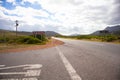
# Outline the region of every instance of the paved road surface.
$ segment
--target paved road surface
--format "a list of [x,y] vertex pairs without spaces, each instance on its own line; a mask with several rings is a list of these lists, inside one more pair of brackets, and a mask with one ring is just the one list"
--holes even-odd
[[99,42],[82,41],[76,40],[60,39],[60,38],[58,39],[65,42],[65,44],[64,45],[56,46],[58,47],[49,48],[41,50],[35,50],[19,52],[7,54],[0,54],[0,80],[120,80],[120,45],[116,44],[103,43]]

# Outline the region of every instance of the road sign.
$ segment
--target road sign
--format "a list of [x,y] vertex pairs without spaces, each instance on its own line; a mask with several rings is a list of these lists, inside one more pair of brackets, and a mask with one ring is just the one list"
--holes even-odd
[[33,34],[36,35],[45,35],[45,31],[33,31]]

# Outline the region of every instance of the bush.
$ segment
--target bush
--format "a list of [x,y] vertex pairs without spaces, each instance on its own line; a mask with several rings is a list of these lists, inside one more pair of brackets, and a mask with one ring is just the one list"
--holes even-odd
[[106,35],[108,36],[103,36],[102,40],[104,41],[111,42],[117,40],[117,37],[113,35]]
[[92,37],[88,35],[81,35],[76,37],[78,38],[76,39],[91,39]]
[[36,35],[36,39],[37,38],[42,41],[47,41],[46,37],[44,36],[46,35]]
[[0,43],[1,43],[5,42],[4,38],[0,38]]
[[14,44],[12,43],[19,44],[37,44],[35,43],[39,44],[37,43],[41,44],[45,43],[47,41],[47,37],[46,39],[45,35],[41,36],[37,36],[37,38],[34,38],[33,35],[29,36],[16,36],[18,37],[14,36],[10,35],[12,36],[5,36],[7,37],[1,36],[0,37],[0,43],[5,43]]
[[23,37],[18,37],[16,40],[17,43],[20,43],[31,44],[41,43],[42,41],[36,38],[29,36],[21,36]]
[[0,43],[4,43],[9,41],[9,38],[5,37],[7,38],[1,37],[0,38]]
[[15,40],[9,40],[8,43],[13,44],[11,43],[15,43]]
[[27,40],[26,44],[30,44],[41,43],[43,41],[38,40],[40,39],[34,38],[30,38],[32,39]]

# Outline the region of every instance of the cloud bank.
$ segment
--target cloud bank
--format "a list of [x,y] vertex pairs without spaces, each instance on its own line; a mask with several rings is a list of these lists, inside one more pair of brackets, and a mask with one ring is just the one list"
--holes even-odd
[[104,29],[106,26],[111,25],[115,25],[120,24],[120,1],[118,0],[77,0],[20,0],[22,1],[14,0],[9,0],[3,1],[1,0],[0,3],[0,28],[3,29],[9,29],[14,30],[15,28],[15,20],[18,20],[20,25],[18,29],[21,30],[25,31],[44,30],[48,31],[46,30],[54,31],[58,32],[62,34],[88,34],[93,32],[97,30]]

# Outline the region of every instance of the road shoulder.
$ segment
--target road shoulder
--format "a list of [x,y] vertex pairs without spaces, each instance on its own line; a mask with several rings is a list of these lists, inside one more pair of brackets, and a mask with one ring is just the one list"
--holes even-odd
[[21,47],[10,49],[8,49],[0,50],[0,53],[4,53],[15,52],[19,52],[31,50],[35,50],[48,48],[53,47],[55,46],[64,44],[65,43],[59,40],[53,39],[50,40],[52,41],[50,41],[44,45],[32,45],[24,47],[21,48]]

